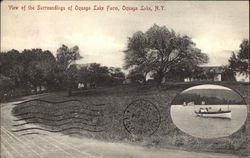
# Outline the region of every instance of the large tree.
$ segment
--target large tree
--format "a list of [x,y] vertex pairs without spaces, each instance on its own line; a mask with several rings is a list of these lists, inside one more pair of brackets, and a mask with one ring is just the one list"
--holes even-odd
[[238,53],[234,52],[233,51],[232,55],[229,60],[229,68],[233,70],[235,72],[239,72],[239,73],[244,75],[247,76],[249,75],[250,68],[249,63],[249,40],[243,40],[241,44],[240,45],[240,49]]
[[147,73],[152,72],[156,74],[159,83],[161,83],[163,79],[170,70],[186,63],[191,70],[195,66],[208,62],[208,56],[200,51],[202,50],[195,47],[195,43],[191,39],[191,38],[185,35],[180,35],[176,33],[172,29],[171,31],[164,26],[159,26],[155,24],[144,33],[141,30],[135,33],[129,38],[127,48],[124,52],[125,52],[125,64],[124,69],[133,69],[138,71],[142,73],[146,77]]
[[73,46],[75,47],[70,48],[63,44],[60,48],[57,49],[57,53],[56,56],[57,62],[61,69],[66,70],[70,65],[75,63],[75,61],[80,59],[83,57],[80,55],[79,48],[78,46]]
[[109,68],[106,66],[101,66],[100,64],[96,63],[90,63],[92,64],[85,65],[81,65],[79,66],[78,77],[78,81],[86,84],[90,84],[98,86],[108,86],[120,84],[124,81],[125,77],[124,73],[122,72],[120,68],[111,67]]
[[109,71],[108,67],[104,66],[99,65],[101,64],[95,63],[91,63],[93,64],[90,64],[88,68],[89,74],[90,76],[89,77],[91,81],[89,82],[98,86],[102,86],[106,85],[110,81],[111,77],[109,73]]
[[32,49],[30,50],[26,49],[21,53],[23,58],[22,60],[24,67],[24,73],[26,81],[27,82],[32,84],[34,88],[40,87],[40,91],[41,90],[41,86],[50,86],[51,82],[53,82],[55,63],[56,62],[55,58],[51,52],[47,50],[45,51],[44,51],[41,49]]
[[14,90],[17,88],[23,88],[27,90],[27,93],[31,87],[35,88],[39,86],[45,86],[49,87],[49,83],[53,82],[53,71],[55,63],[55,58],[51,52],[49,51],[44,51],[41,49],[25,49],[20,53],[16,50],[11,50],[7,52],[4,52],[0,53],[0,74],[9,78],[14,83],[14,87],[10,88]]
[[14,83],[15,87],[19,87],[22,83],[23,77],[24,68],[21,62],[20,63],[21,53],[20,54],[19,51],[12,49],[12,50],[5,52],[0,53],[0,74],[1,74],[5,76],[10,78]]
[[71,70],[76,70],[74,69],[69,69],[72,64],[75,64],[76,61],[82,58],[81,54],[80,56],[79,47],[77,46],[73,46],[75,47],[70,48],[65,45],[62,45],[61,47],[57,49],[56,60],[57,58],[57,62],[56,76],[58,83],[60,87],[64,87],[65,84],[69,89],[69,94],[71,90],[70,86],[71,87],[72,87],[71,82],[72,79],[70,74],[72,74]]

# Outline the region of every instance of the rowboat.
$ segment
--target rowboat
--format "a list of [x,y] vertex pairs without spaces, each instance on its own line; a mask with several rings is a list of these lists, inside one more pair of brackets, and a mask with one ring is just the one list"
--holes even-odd
[[231,111],[229,110],[227,111],[195,111],[196,115],[200,117],[216,118],[222,118],[231,119]]

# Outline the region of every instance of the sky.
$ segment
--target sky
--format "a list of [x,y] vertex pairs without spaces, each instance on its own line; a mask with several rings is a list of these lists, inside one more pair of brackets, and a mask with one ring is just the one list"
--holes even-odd
[[[5,1],[1,3],[1,52],[16,49],[20,51],[25,49],[38,48],[51,51],[55,54],[57,49],[63,44],[71,47],[78,45],[80,49],[80,53],[84,58],[77,62],[81,64],[96,62],[106,66],[122,67],[124,63],[124,52],[128,41],[128,37],[131,37],[133,33],[140,30],[144,32],[155,24],[172,29],[181,34],[190,36],[196,44],[196,46],[209,56],[210,60],[207,66],[219,66],[227,64],[232,51],[237,51],[242,40],[249,39],[249,1],[207,1],[203,2],[197,1],[190,2],[186,1],[153,2],[125,1],[84,1],[73,1],[69,2],[65,1],[26,1],[22,2],[18,1]],[[158,11],[126,11],[122,10],[122,6],[131,7],[135,7],[148,6],[154,8],[155,5],[164,6],[164,10]],[[55,10],[37,10],[37,5],[44,6],[56,6],[65,7],[65,11]],[[81,7],[90,7],[93,9],[93,5],[105,7],[103,11],[97,10],[82,11],[76,10],[76,6]],[[106,6],[112,6],[119,7],[120,11],[106,11]],[[10,10],[9,5],[18,6],[19,10]],[[34,6],[36,10],[27,10],[29,5]],[[66,9],[72,5],[73,9],[72,12]],[[25,11],[21,10],[21,6],[26,6]]]

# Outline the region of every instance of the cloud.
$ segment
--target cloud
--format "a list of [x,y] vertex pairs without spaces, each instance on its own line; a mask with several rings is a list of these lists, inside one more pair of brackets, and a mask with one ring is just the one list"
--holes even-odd
[[203,52],[208,53],[208,52],[213,54],[219,51],[230,50],[234,50],[238,48],[239,48],[240,44],[242,41],[239,39],[234,39],[223,36],[215,36],[207,35],[196,39],[193,39],[193,40],[196,44],[196,45],[199,49],[200,47]]
[[[217,66],[228,65],[228,60],[232,54],[233,51],[229,50],[224,50],[222,51],[217,51],[209,52],[207,53],[209,57],[210,60],[209,63],[205,64],[207,66]],[[235,51],[237,51],[236,49]]]
[[87,63],[94,62],[101,63],[104,65],[111,66],[122,67],[123,61],[123,54],[122,52],[125,48],[123,43],[118,42],[120,41],[116,41],[114,37],[105,35],[101,32],[94,32],[90,34],[88,33],[83,34],[83,33],[78,32],[71,35],[66,35],[64,39],[66,40],[64,41],[70,41],[71,46],[72,45],[78,45],[80,48],[80,53],[84,58],[79,62],[82,63]]

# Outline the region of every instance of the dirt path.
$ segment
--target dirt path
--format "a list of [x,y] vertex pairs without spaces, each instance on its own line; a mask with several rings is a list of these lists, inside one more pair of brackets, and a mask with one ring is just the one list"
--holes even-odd
[[[43,132],[36,130],[29,131],[30,135],[21,135],[23,134],[27,134],[27,131],[16,133],[11,131],[18,128],[13,126],[15,124],[13,121],[15,117],[11,115],[11,109],[15,106],[13,101],[12,103],[7,103],[1,104],[1,158],[68,158],[134,158],[161,158],[165,157],[170,158],[234,158],[238,156],[233,155],[213,153],[202,153],[182,151],[178,150],[166,149],[146,148],[144,147],[120,143],[116,143],[99,141],[91,139],[83,138],[78,138],[65,135],[59,133],[55,133]],[[31,125],[25,127],[35,127],[37,126]],[[30,99],[29,97],[24,99]],[[38,132],[41,134],[36,134]]]

